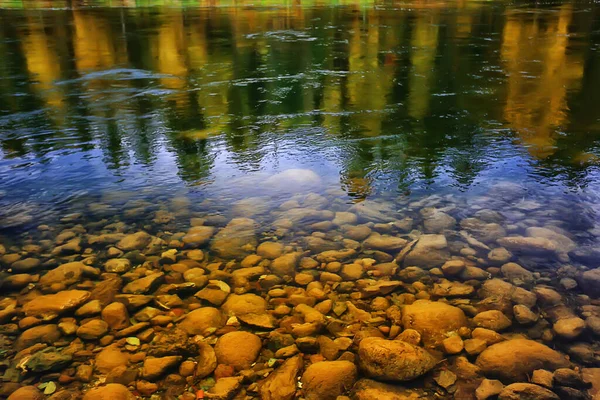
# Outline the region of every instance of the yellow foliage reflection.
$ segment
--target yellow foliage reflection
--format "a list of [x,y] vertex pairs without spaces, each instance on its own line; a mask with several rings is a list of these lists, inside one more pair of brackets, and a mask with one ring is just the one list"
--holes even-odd
[[534,157],[546,158],[555,152],[556,131],[567,122],[567,92],[578,87],[583,76],[583,61],[579,55],[568,54],[568,27],[572,17],[571,5],[563,5],[556,17],[548,17],[542,20],[523,13],[509,13],[504,27],[501,52],[507,74],[507,95],[504,116]]

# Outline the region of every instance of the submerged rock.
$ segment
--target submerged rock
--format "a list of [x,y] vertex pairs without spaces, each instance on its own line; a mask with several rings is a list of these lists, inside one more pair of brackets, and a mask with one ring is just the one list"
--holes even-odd
[[68,311],[73,310],[83,304],[90,296],[90,292],[79,290],[68,290],[55,294],[39,296],[28,302],[22,307],[26,315],[31,316],[38,317],[44,320],[51,320]]
[[528,376],[536,369],[546,369],[552,371],[559,368],[568,367],[570,363],[562,354],[542,344],[532,340],[522,339],[512,339],[495,344],[489,347],[480,354],[476,360],[476,364],[486,376],[495,377],[505,382],[526,381]]
[[426,347],[435,347],[440,346],[443,340],[461,328],[467,326],[467,320],[462,310],[442,302],[433,302],[425,300],[418,300],[412,304],[404,307],[402,315],[402,323],[405,329],[414,329],[422,335],[423,342]]
[[293,399],[296,392],[297,378],[303,365],[302,355],[297,355],[288,359],[265,379],[259,383],[259,390],[260,398],[264,400],[289,400]]
[[221,230],[213,238],[211,244],[211,250],[218,256],[225,259],[241,259],[252,253],[258,244],[256,236],[256,224],[254,220],[247,218],[234,218]]
[[350,390],[356,381],[357,373],[356,367],[353,362],[345,361],[322,361],[310,365],[305,371],[301,380],[306,400],[333,400]]
[[227,333],[219,338],[215,346],[215,353],[219,364],[224,364],[232,366],[238,370],[249,368],[256,359],[262,347],[262,342],[259,337],[249,332],[241,331],[236,331]]
[[443,235],[428,234],[426,235],[422,235],[409,253],[404,257],[404,266],[416,266],[428,269],[440,266],[450,257],[450,253],[448,250],[446,237]]
[[359,360],[361,368],[369,377],[386,381],[407,381],[412,380],[428,372],[436,365],[437,361],[432,355],[425,350],[417,346],[398,340],[388,340],[372,337],[363,339],[360,343],[358,351]]
[[136,398],[127,388],[126,386],[119,384],[114,383],[96,388],[90,390],[84,395],[83,400],[135,400]]

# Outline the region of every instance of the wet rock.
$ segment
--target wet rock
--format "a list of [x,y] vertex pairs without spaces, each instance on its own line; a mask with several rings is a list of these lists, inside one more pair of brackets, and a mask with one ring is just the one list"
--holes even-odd
[[69,286],[80,281],[83,276],[98,276],[99,272],[94,268],[88,266],[80,262],[72,262],[70,263],[63,264],[56,268],[48,272],[40,278],[39,283],[42,286],[49,287],[54,284],[61,284],[65,286]]
[[60,339],[61,335],[57,325],[50,324],[48,325],[42,325],[30,328],[24,331],[15,342],[14,346],[17,351],[19,351],[29,347],[37,343],[41,343],[52,344]]
[[492,398],[494,398],[503,390],[504,386],[501,381],[495,380],[484,379],[477,388],[475,394],[477,400],[486,400]]
[[582,368],[582,380],[592,387],[588,391],[589,395],[592,396],[593,400],[598,400],[598,397],[600,397],[600,368]]
[[595,269],[589,270],[584,272],[577,278],[577,282],[578,282],[584,292],[588,295],[596,298],[600,297],[600,267]]
[[152,381],[159,378],[174,369],[178,366],[181,360],[181,356],[165,356],[167,357],[153,358],[146,358],[144,361],[142,370],[141,374],[142,378]]
[[121,351],[114,347],[107,347],[101,351],[96,355],[95,362],[95,367],[99,372],[103,373],[107,373],[116,368],[122,366],[126,366],[129,360],[129,356]]
[[102,309],[101,304],[98,300],[92,300],[79,307],[75,312],[75,316],[80,317],[87,317],[96,315],[100,313]]
[[553,330],[561,337],[567,339],[573,339],[577,337],[582,334],[585,329],[585,321],[578,317],[571,317],[567,318],[559,319],[553,326]]
[[544,345],[534,341],[525,339],[512,339],[495,344],[489,347],[478,356],[476,364],[483,372],[487,376],[494,377],[507,382],[523,381],[527,380],[527,376],[537,369],[542,369],[553,370],[569,366],[569,363],[562,354]]
[[356,366],[352,363],[348,361],[324,361],[311,364],[305,371],[301,380],[306,400],[334,400],[339,396],[345,393],[352,388],[356,380],[357,374]]
[[356,214],[349,212],[336,212],[335,215],[334,219],[332,220],[333,224],[338,226],[349,225],[353,225],[357,222],[358,218]]
[[209,399],[220,400],[227,400],[235,398],[235,394],[239,389],[241,385],[241,377],[224,377],[217,380],[216,384],[211,388],[209,390],[206,394]]
[[222,304],[230,293],[231,289],[225,282],[217,280],[210,280],[207,286],[195,294],[195,297],[207,301],[213,305],[218,306]]
[[440,386],[447,390],[453,385],[457,382],[457,376],[451,371],[447,369],[442,369],[435,372],[433,377],[436,383]]
[[211,226],[192,226],[188,231],[186,235],[181,239],[183,243],[189,247],[199,247],[204,245],[208,243],[214,234],[216,229]]
[[501,272],[504,277],[513,284],[517,286],[531,286],[534,282],[534,278],[532,273],[519,265],[515,263],[506,263],[501,268]]
[[369,379],[359,379],[352,389],[352,399],[357,400],[370,400],[375,399],[398,400],[406,400],[411,399],[426,398],[423,392],[417,389],[408,389],[398,385],[379,382]]
[[7,400],[44,400],[45,398],[44,394],[40,390],[34,386],[23,386],[15,391],[9,396]]
[[478,240],[487,243],[493,242],[505,236],[506,236],[506,231],[501,225],[496,222],[486,222],[476,218],[465,218],[460,223],[461,227]]
[[352,249],[345,249],[343,250],[335,250],[325,251],[320,253],[316,257],[319,262],[323,262],[327,263],[337,261],[342,261],[356,254],[356,250]]
[[354,240],[358,241],[362,241],[369,237],[372,232],[371,228],[366,225],[346,225],[342,227],[342,229],[345,237]]
[[241,331],[237,331],[227,333],[219,338],[215,346],[215,353],[219,364],[231,365],[238,370],[249,368],[256,359],[262,347],[262,342],[259,337],[249,332]]
[[145,248],[150,242],[152,238],[148,233],[141,231],[136,233],[127,235],[120,240],[117,244],[116,247],[124,251],[141,250]]
[[555,385],[562,386],[566,386],[576,388],[587,388],[588,384],[584,381],[582,375],[578,372],[574,370],[567,368],[560,368],[555,371],[553,375],[553,381]]
[[164,278],[164,273],[160,272],[156,272],[158,273],[153,273],[142,278],[133,281],[123,287],[123,292],[129,294],[143,294],[147,293],[152,292],[157,289],[162,282]]
[[114,301],[115,297],[121,290],[122,284],[122,280],[118,275],[110,274],[103,280],[97,283],[95,287],[91,290],[91,294],[90,299],[100,301],[101,305],[105,306],[109,304]]
[[534,323],[538,320],[538,315],[532,311],[526,306],[522,305],[513,305],[513,311],[514,317],[519,324],[526,325]]
[[455,335],[443,340],[442,344],[445,354],[457,354],[461,352],[464,348],[464,343],[461,337],[457,335]]
[[441,302],[432,302],[425,300],[418,300],[412,304],[404,307],[403,311],[402,322],[405,329],[413,329],[419,332],[422,336],[425,347],[436,347],[440,345],[445,338],[462,327],[467,326],[467,320],[462,310]]
[[284,245],[280,243],[276,242],[263,242],[257,247],[256,252],[258,256],[269,259],[275,259],[283,255],[284,249]]
[[184,320],[178,326],[190,335],[199,335],[204,334],[209,330],[216,330],[224,325],[223,317],[221,313],[218,309],[210,307],[204,307],[194,310],[187,314]]
[[487,257],[489,261],[492,265],[502,265],[506,263],[512,259],[513,254],[503,247],[499,247],[494,249],[493,249],[488,253]]
[[501,331],[511,326],[512,324],[511,320],[507,317],[500,311],[496,310],[490,310],[479,313],[475,316],[472,321],[476,326],[496,331]]
[[553,373],[549,371],[541,369],[533,371],[531,379],[531,383],[533,383],[551,389],[553,386]]
[[505,387],[498,396],[498,400],[561,400],[556,394],[549,390],[537,385],[526,383],[515,383]]
[[300,257],[300,253],[290,253],[279,257],[273,260],[270,267],[271,271],[276,275],[280,277],[293,277],[295,274],[296,268]]
[[119,384],[114,383],[96,388],[90,390],[84,395],[83,400],[135,400],[136,398],[127,388],[126,386]]
[[575,249],[577,246],[573,240],[566,236],[560,233],[556,230],[540,227],[530,227],[526,229],[526,235],[531,237],[538,238],[544,238],[549,240],[555,245],[557,252],[562,253],[567,253]]
[[440,266],[451,256],[447,248],[447,241],[444,235],[426,234],[428,235],[422,235],[409,253],[404,257],[404,266],[417,266],[428,269]]
[[243,295],[231,294],[222,306],[222,309],[225,314],[229,316],[237,316],[247,314],[264,314],[266,311],[267,304],[264,298],[257,295],[248,293]]
[[12,263],[10,267],[14,272],[29,273],[38,269],[41,265],[41,260],[34,258],[29,257],[24,259],[18,260]]
[[26,361],[25,366],[26,369],[33,372],[40,372],[59,371],[71,363],[72,359],[71,355],[59,353],[55,347],[49,347],[34,354]]
[[511,236],[503,238],[497,240],[497,243],[512,252],[518,252],[526,254],[535,254],[554,253],[558,250],[556,244],[550,240],[542,237]]
[[201,379],[206,377],[213,373],[217,366],[217,360],[215,352],[212,346],[211,347],[208,343],[202,342],[197,343],[198,349],[198,361],[196,369],[195,374],[198,379]]
[[454,228],[456,224],[456,219],[446,213],[445,212],[430,208],[424,208],[420,212],[424,219],[423,223],[426,233],[440,233],[445,230]]
[[366,249],[374,249],[383,251],[388,252],[392,252],[400,250],[407,242],[407,240],[397,237],[386,235],[382,235],[378,233],[372,233],[363,243],[363,247]]
[[432,295],[438,297],[467,297],[474,293],[475,290],[473,286],[465,284],[458,282],[454,282],[446,280],[442,280],[440,283],[436,283],[433,288],[431,292]]
[[98,339],[108,332],[109,325],[105,321],[97,319],[95,319],[85,323],[78,328],[76,333],[78,337],[87,340],[94,340]]
[[292,400],[296,392],[297,378],[303,366],[303,362],[302,355],[297,355],[288,359],[265,379],[259,383],[259,390],[260,398],[264,400]]
[[254,220],[247,218],[234,218],[221,230],[215,235],[211,243],[211,251],[221,258],[228,259],[242,259],[251,253],[257,245],[256,232],[256,224]]
[[104,265],[104,271],[111,273],[124,273],[130,270],[131,266],[130,260],[125,258],[114,258],[107,261]]
[[130,325],[129,316],[127,309],[125,305],[119,302],[113,302],[106,306],[101,312],[101,316],[103,320],[107,323],[110,329],[119,330],[126,328]]
[[433,368],[437,361],[432,355],[422,348],[413,345],[399,340],[388,340],[377,338],[365,338],[360,343],[358,352],[361,369],[370,377],[380,380],[389,381],[407,381],[412,380],[424,374]]
[[340,272],[340,276],[345,280],[350,280],[352,281],[360,279],[363,275],[364,271],[362,265],[354,263],[350,264],[347,264],[343,266]]
[[22,307],[26,315],[40,318],[46,321],[53,319],[64,313],[72,310],[78,307],[86,301],[90,296],[90,292],[79,290],[67,290],[55,294],[39,296],[28,302]]

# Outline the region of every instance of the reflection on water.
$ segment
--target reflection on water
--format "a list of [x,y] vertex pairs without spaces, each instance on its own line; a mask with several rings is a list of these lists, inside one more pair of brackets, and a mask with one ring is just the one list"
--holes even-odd
[[[445,7],[417,7],[409,10],[391,5],[378,9],[350,6],[335,8],[290,7],[267,9],[239,8],[152,8],[74,9],[61,11],[2,10],[0,116],[4,190],[28,197],[32,186],[51,181],[50,193],[82,188],[95,191],[149,184],[182,187],[216,182],[217,187],[225,176],[282,169],[282,163],[310,166],[329,176],[339,174],[343,190],[360,199],[383,191],[449,187],[468,189],[489,175],[576,187],[594,182],[599,127],[597,108],[585,96],[595,92],[597,23],[595,7],[569,4],[537,9],[475,3],[453,3]],[[176,176],[170,173],[158,179],[158,172],[168,164],[178,171]],[[299,139],[303,147],[290,157],[286,143],[294,147]],[[570,119],[573,111],[587,118]]]

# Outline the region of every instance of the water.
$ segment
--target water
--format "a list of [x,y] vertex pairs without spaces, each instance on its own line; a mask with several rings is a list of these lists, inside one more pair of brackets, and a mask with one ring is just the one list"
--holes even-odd
[[[512,324],[506,335],[524,334],[569,354],[580,366],[599,367],[600,350],[593,318],[600,317],[599,294],[585,271],[600,267],[600,171],[600,9],[593,2],[381,2],[217,4],[200,2],[74,4],[70,2],[25,3],[0,0],[0,245],[3,280],[15,273],[40,274],[68,261],[80,261],[101,271],[109,258],[129,258],[132,269],[124,274],[124,284],[156,270],[166,273],[165,284],[187,283],[180,261],[190,259],[189,248],[202,248],[201,266],[211,278],[228,282],[235,293],[253,292],[269,300],[268,312],[281,320],[269,289],[308,286],[300,258],[317,260],[317,266],[305,268],[316,283],[322,270],[343,275],[341,285],[321,277],[321,290],[336,302],[350,299],[376,317],[382,313],[359,296],[360,290],[323,251],[351,249],[353,253],[339,259],[346,266],[365,258],[363,278],[396,281],[401,274],[376,265],[394,260],[399,270],[416,264],[427,271],[415,285],[409,278],[387,298],[395,304],[410,304],[400,293],[436,300],[446,297],[471,317],[481,310],[482,293],[442,296],[433,286],[441,282],[466,283],[479,290],[492,275],[512,281],[499,267],[511,260],[534,273],[533,280],[511,282],[537,293],[545,284],[561,293],[564,310],[552,313],[542,301],[529,307],[542,316],[538,322]],[[287,245],[284,252],[298,254],[297,273],[279,273],[269,259],[241,265],[265,267],[263,273],[241,283],[230,276],[263,240]],[[17,299],[16,317],[22,317],[21,305],[32,297],[76,287],[91,291],[100,278],[93,274],[64,285],[32,281],[6,283],[8,304]],[[588,351],[587,357],[568,347],[555,324],[567,314],[585,319],[588,327],[576,336]],[[159,311],[174,318],[210,301],[191,296],[199,287],[175,290],[184,303]],[[446,248],[421,257],[409,246],[424,233],[444,235]],[[474,395],[462,378],[450,387],[415,384],[441,396]],[[451,257],[491,275],[451,275],[439,269]],[[148,231],[153,243],[131,248],[117,244],[126,234]],[[201,242],[184,238],[191,225],[211,226]],[[13,262],[31,257],[41,262],[32,268],[14,267]],[[224,228],[233,218],[251,218],[250,226]],[[98,384],[96,371],[84,390]],[[161,253],[174,248],[174,259]]]

